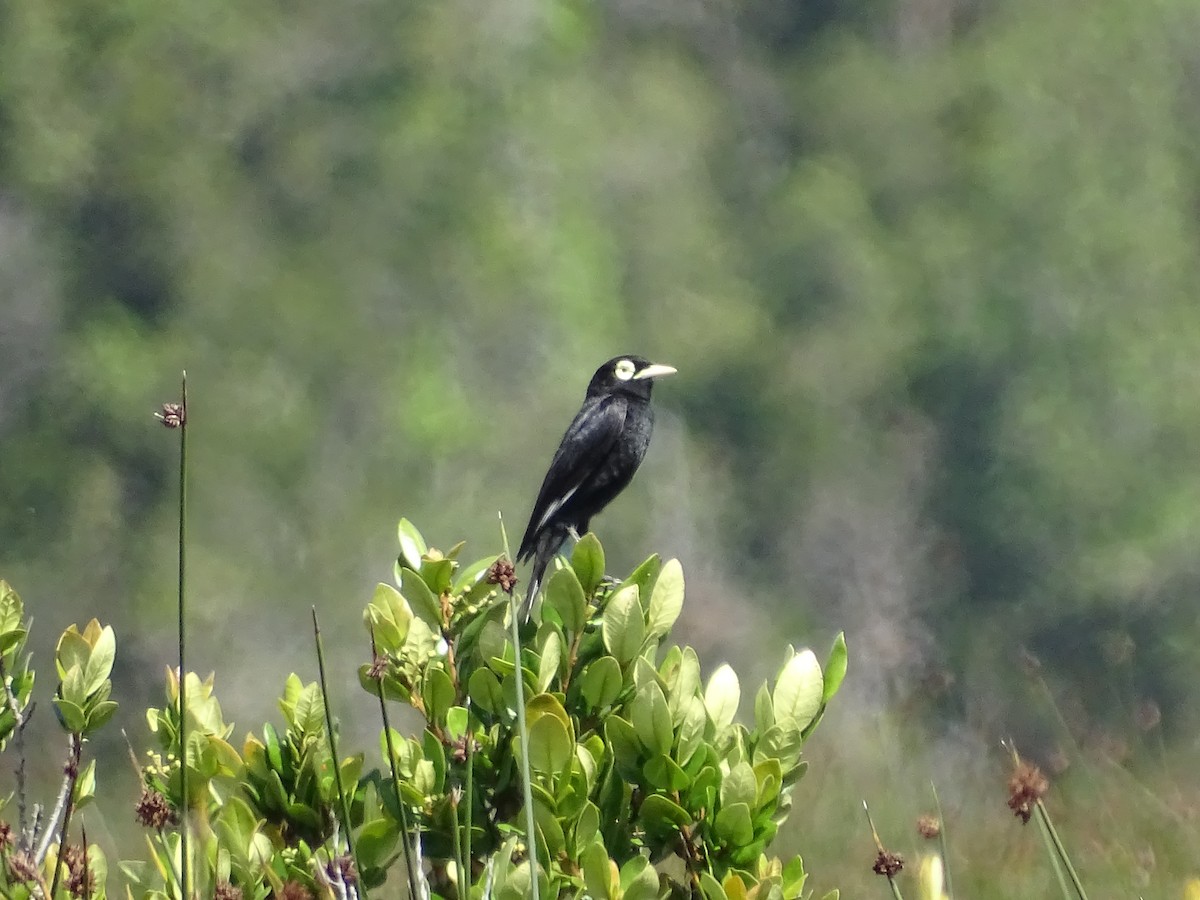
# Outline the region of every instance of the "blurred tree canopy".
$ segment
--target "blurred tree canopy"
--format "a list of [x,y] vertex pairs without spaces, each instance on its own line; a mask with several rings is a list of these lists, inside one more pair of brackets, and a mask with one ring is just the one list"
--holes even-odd
[[[253,650],[282,617],[295,622],[277,652],[301,652],[308,603],[341,603],[381,577],[398,515],[491,544],[497,509],[518,530],[553,447],[599,360],[632,350],[678,366],[681,376],[659,390],[660,433],[635,488],[595,524],[618,558],[661,549],[703,575],[686,638],[710,649],[765,620],[843,627],[875,668],[856,683],[917,693],[932,671],[955,685],[938,698],[980,725],[1008,727],[1001,683],[1027,649],[1094,715],[1112,714],[1086,687],[1115,657],[1104,648],[1135,647],[1123,689],[1170,707],[1197,675],[1200,516],[1199,305],[1200,8],[1185,1],[877,0],[868,3],[551,0],[222,4],[192,0],[9,0],[0,15],[0,571],[57,622],[105,611],[143,660],[160,664],[171,627],[173,452],[149,414],[175,394],[181,366],[192,384],[194,570],[205,629],[198,664],[278,679],[288,667]],[[747,559],[764,564],[757,594],[730,601],[721,588]],[[347,625],[344,652],[361,655],[360,636]]]

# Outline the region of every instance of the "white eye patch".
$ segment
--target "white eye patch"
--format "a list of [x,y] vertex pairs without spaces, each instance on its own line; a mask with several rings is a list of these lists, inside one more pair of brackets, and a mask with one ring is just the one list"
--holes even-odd
[[614,374],[619,380],[626,381],[631,379],[635,373],[636,369],[634,365],[630,360],[622,359],[616,365],[614,369]]

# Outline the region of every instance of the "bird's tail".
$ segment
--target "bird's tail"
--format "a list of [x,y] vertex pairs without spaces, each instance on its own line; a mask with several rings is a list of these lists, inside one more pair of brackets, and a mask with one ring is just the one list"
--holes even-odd
[[525,556],[532,556],[533,561],[526,595],[519,612],[519,620],[523,622],[528,621],[547,568],[567,536],[567,529],[550,526],[538,535],[533,550]]

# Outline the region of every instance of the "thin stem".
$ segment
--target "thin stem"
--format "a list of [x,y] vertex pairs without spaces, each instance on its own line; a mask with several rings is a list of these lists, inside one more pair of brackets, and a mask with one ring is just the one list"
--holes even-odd
[[[526,839],[531,878],[530,882],[533,900],[540,900],[536,838],[536,825],[533,806],[529,760],[529,736],[526,718],[522,656],[519,631],[519,614],[516,594],[510,592],[510,630],[514,646],[516,667],[515,673],[518,729],[521,737],[522,752],[520,758],[526,825]],[[507,535],[501,516],[500,525],[505,557],[511,559]]]
[[463,852],[463,844],[461,834],[461,821],[458,814],[458,804],[454,804],[455,824],[453,831],[453,837],[455,856],[455,865],[458,870],[457,877],[457,897],[461,900],[469,897],[470,879]]
[[931,788],[939,824],[939,851],[942,858],[945,892],[947,900],[953,900],[954,895],[947,851],[947,826],[935,784],[931,780]]
[[15,770],[19,815],[19,831],[22,836],[26,834],[28,821],[26,775],[25,771],[26,759],[23,734],[27,719],[13,692],[4,660],[3,654],[0,654],[0,681],[3,685],[5,702],[15,719],[14,743],[17,754],[17,765]]
[[[312,617],[320,680],[326,722],[328,742],[331,755],[336,787],[339,796],[342,825],[349,854],[359,869],[352,836],[349,806],[342,779],[339,762],[333,718],[327,684],[323,645],[316,607],[312,605]],[[366,888],[360,884],[359,889],[363,900],[367,900]],[[334,849],[336,856],[336,845]]]
[[81,823],[81,830],[83,849],[83,856],[82,860],[83,870],[83,884],[85,896],[83,900],[90,900],[92,892],[91,890],[88,853],[88,843],[86,830],[86,826]]
[[[863,804],[863,808],[869,824],[874,842],[878,853],[881,857],[888,853],[885,849],[879,837],[876,827],[870,814],[868,805],[864,799]],[[892,874],[889,870],[886,875],[894,900],[903,900],[900,890]],[[899,857],[896,857],[897,868],[899,864]]]
[[[409,841],[410,826],[406,809],[400,790],[400,783],[395,761],[396,756],[393,744],[391,728],[384,695],[382,674],[377,681],[377,693],[383,725],[389,765],[391,772],[396,801],[401,821],[401,837],[410,895],[414,899],[420,897],[417,884],[417,875],[413,864]],[[377,648],[373,626],[370,631],[372,655],[373,660],[378,658]]]
[[190,805],[187,748],[188,724],[187,709],[186,622],[185,577],[186,565],[187,449],[187,428],[188,422],[186,370],[181,377],[181,413],[179,427],[180,441],[179,486],[178,569],[178,669],[179,691],[179,750],[181,799],[180,822],[181,860],[181,892],[183,897],[190,898],[189,811]]
[[[53,898],[57,890],[60,880],[62,868],[62,859],[67,838],[74,805],[73,798],[76,783],[78,778],[82,744],[82,740],[79,735],[72,733],[71,738],[71,746],[69,759],[67,767],[67,800],[63,814],[62,826],[59,835],[59,847],[55,862],[54,874],[50,889],[49,898]],[[47,828],[48,833],[53,829]]]
[[1036,800],[1035,811],[1056,854],[1064,867],[1076,895],[1081,900],[1087,900],[1087,896],[1080,879],[1054,826],[1041,799]]
[[55,831],[66,809],[73,790],[71,757],[73,746],[74,735],[70,735],[69,740],[68,761],[52,813],[45,826],[35,854],[35,859],[39,865],[45,858],[55,835]]
[[465,800],[467,808],[465,840],[465,860],[468,868],[466,874],[468,889],[468,898],[470,894],[470,886],[472,879],[472,834],[473,802],[473,775],[474,735],[468,718],[468,729],[466,739],[466,763],[467,767]]

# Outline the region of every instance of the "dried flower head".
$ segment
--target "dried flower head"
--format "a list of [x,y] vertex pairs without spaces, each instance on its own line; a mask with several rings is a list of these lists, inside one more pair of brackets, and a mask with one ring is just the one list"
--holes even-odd
[[880,847],[872,868],[876,874],[885,876],[890,880],[902,870],[904,863],[901,855],[886,850]]
[[1009,795],[1008,806],[1025,825],[1031,817],[1034,806],[1047,791],[1049,787],[1049,782],[1037,767],[1028,763],[1020,762],[1008,781]]
[[12,881],[23,882],[36,881],[40,876],[38,866],[32,854],[26,851],[19,851],[7,857],[8,872]]
[[499,557],[488,570],[486,578],[488,584],[498,584],[505,593],[511,594],[518,580],[515,574],[515,569],[511,562]]
[[76,845],[68,845],[62,855],[62,861],[66,872],[65,883],[68,893],[77,898],[90,897],[95,890],[95,873],[89,870],[86,852],[83,847]]
[[312,893],[308,888],[298,881],[290,880],[284,884],[281,891],[278,896],[278,900],[314,900]]
[[388,662],[385,656],[376,655],[368,669],[367,673],[369,678],[376,681],[382,680],[388,668]]
[[154,414],[162,422],[165,427],[174,429],[186,424],[186,411],[183,404],[174,402],[166,402],[162,404],[161,412]]
[[0,819],[0,849],[11,846],[15,843],[15,839],[12,827],[6,822]]
[[941,830],[941,824],[939,819],[935,815],[929,814],[924,814],[919,817],[916,824],[918,833],[925,839],[933,839],[939,837]]
[[144,788],[141,797],[135,807],[135,814],[138,822],[144,826],[160,830],[175,821],[175,813],[166,797],[159,792]]
[[243,900],[243,893],[241,888],[233,885],[228,882],[219,882],[216,886],[214,891],[213,900]]

